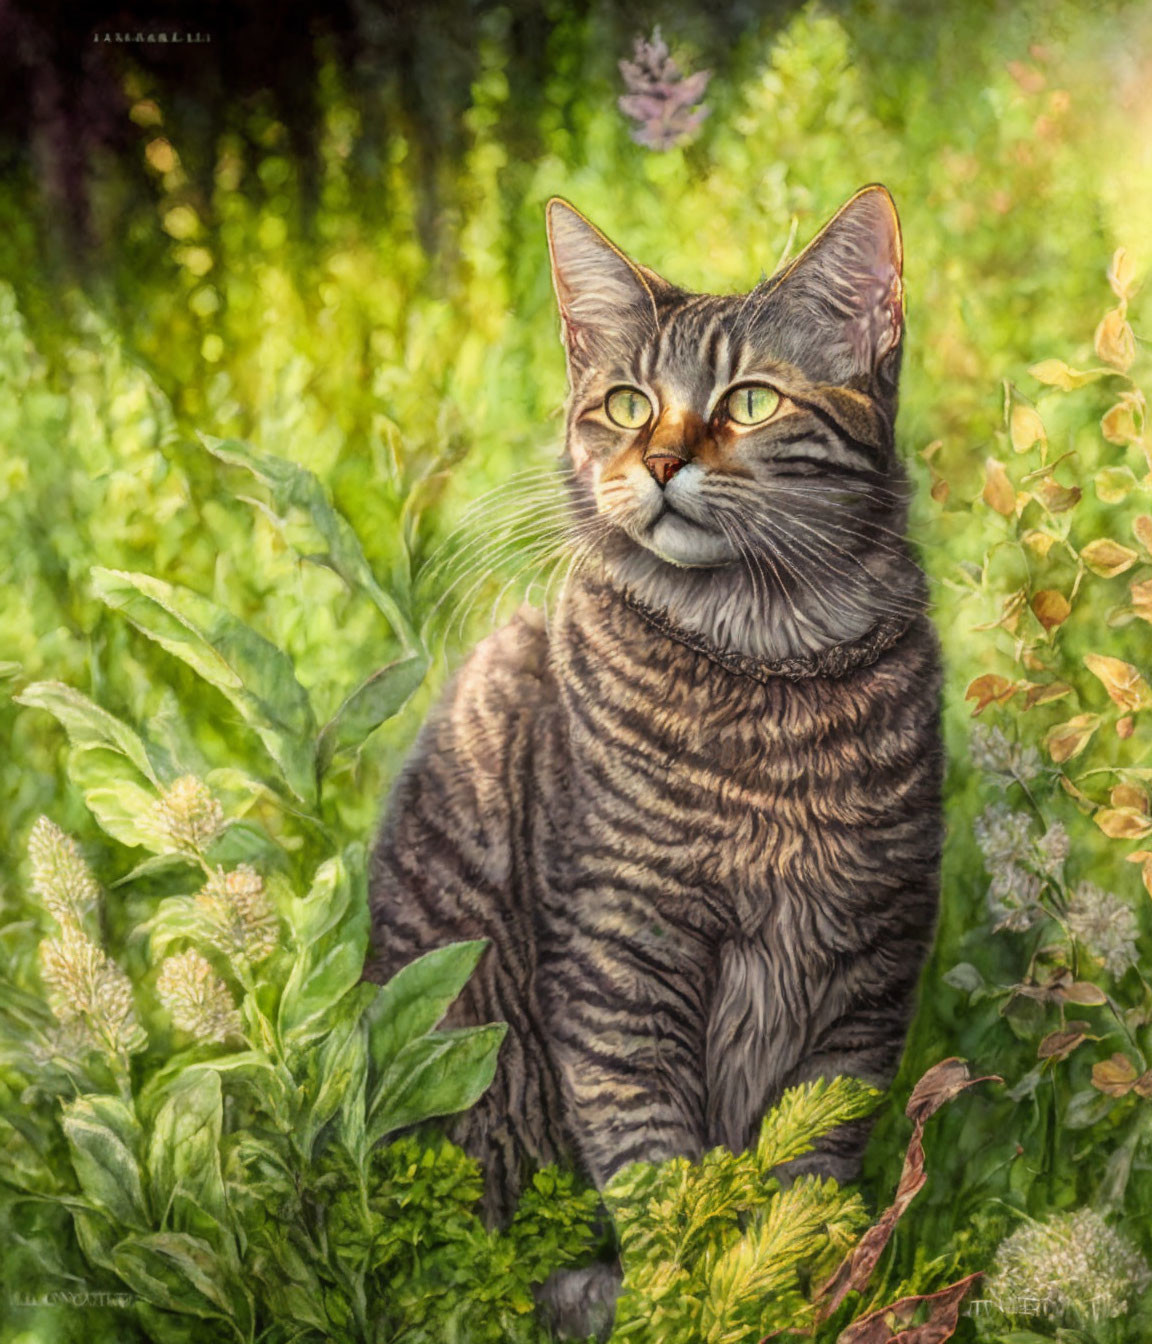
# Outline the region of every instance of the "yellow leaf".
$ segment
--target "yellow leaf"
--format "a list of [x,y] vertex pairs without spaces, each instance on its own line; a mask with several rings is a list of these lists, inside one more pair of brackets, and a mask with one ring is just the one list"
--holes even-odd
[[1110,790],[1110,800],[1113,807],[1134,809],[1146,815],[1149,809],[1148,797],[1145,791],[1135,785],[1121,782]]
[[1022,453],[1032,448],[1034,444],[1047,442],[1045,429],[1041,418],[1034,408],[1019,403],[1012,406],[1009,424],[1009,431],[1011,443],[1015,452]]
[[1092,1083],[1099,1090],[1111,1096],[1123,1096],[1129,1092],[1138,1075],[1136,1069],[1130,1060],[1122,1053],[1116,1052],[1109,1060],[1096,1062],[1092,1070]]
[[1094,820],[1104,834],[1115,839],[1140,839],[1152,833],[1152,820],[1137,809],[1126,808],[1103,808],[1097,811]]
[[1134,712],[1152,705],[1152,691],[1138,670],[1133,665],[1114,657],[1092,653],[1083,656],[1085,665],[1103,684],[1110,698],[1124,711]]
[[1094,344],[1097,356],[1123,373],[1129,369],[1135,358],[1135,346],[1133,333],[1122,309],[1116,308],[1106,313],[1095,331]]
[[1094,484],[1098,498],[1105,503],[1114,503],[1121,502],[1137,484],[1134,474],[1128,466],[1115,466],[1102,469],[1094,475]]
[[1045,557],[1056,539],[1050,534],[1038,529],[1031,529],[1022,536],[1021,541],[1041,559]]
[[1137,552],[1108,538],[1099,538],[1082,547],[1081,556],[1085,564],[1097,575],[1107,578],[1114,577],[1130,568],[1140,558]]
[[1045,739],[1045,745],[1053,761],[1058,764],[1065,762],[1080,754],[1088,744],[1101,722],[1101,716],[1097,714],[1088,713],[1079,715],[1063,723],[1053,726],[1048,732]]
[[1029,373],[1041,383],[1067,390],[1078,388],[1105,375],[1108,371],[1102,370],[1079,371],[1072,368],[1059,359],[1048,359],[1029,367]]
[[997,459],[989,457],[986,462],[986,480],[982,495],[985,502],[993,509],[1005,517],[1012,516],[1016,509],[1016,496],[1014,488],[1002,463]]
[[1131,606],[1135,615],[1152,624],[1152,578],[1142,581],[1130,581]]
[[1132,295],[1137,287],[1135,279],[1135,268],[1125,248],[1121,247],[1115,251],[1107,272],[1108,281],[1116,297],[1123,302],[1127,301]]
[[1137,516],[1133,521],[1132,530],[1137,540],[1148,552],[1152,553],[1152,517],[1145,514]]
[[1049,631],[1057,627],[1067,619],[1071,610],[1069,603],[1062,593],[1053,589],[1045,589],[1034,594],[1031,604],[1033,612],[1045,629]]
[[932,475],[932,484],[930,490],[930,497],[938,504],[943,506],[950,495],[950,483],[933,470]]
[[1110,408],[1101,418],[1100,427],[1104,438],[1109,442],[1122,445],[1132,442],[1139,437],[1134,408],[1131,402],[1121,401]]
[[1003,703],[1012,698],[1019,688],[1019,684],[996,674],[985,674],[974,679],[967,688],[964,699],[976,701],[973,716],[980,714],[990,703]]
[[1132,715],[1126,715],[1117,720],[1115,727],[1116,735],[1123,740],[1130,738],[1133,734],[1135,725]]

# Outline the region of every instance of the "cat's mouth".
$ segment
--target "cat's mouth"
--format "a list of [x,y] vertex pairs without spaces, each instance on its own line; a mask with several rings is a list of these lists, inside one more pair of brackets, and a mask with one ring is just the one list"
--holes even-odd
[[691,516],[665,497],[660,511],[638,539],[644,546],[662,559],[674,565],[690,567],[710,567],[730,563],[738,557],[732,544],[722,532]]

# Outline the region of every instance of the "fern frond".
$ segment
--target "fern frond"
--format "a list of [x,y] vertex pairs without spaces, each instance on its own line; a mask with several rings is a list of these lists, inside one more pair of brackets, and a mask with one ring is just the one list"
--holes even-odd
[[861,1080],[850,1076],[841,1076],[832,1080],[818,1079],[788,1089],[764,1119],[756,1150],[756,1162],[762,1177],[766,1179],[774,1167],[811,1151],[820,1137],[839,1126],[864,1116],[873,1110],[882,1093]]
[[767,1314],[773,1321],[793,1322],[802,1310],[798,1272],[801,1266],[826,1258],[833,1238],[841,1244],[850,1227],[860,1227],[867,1219],[858,1195],[842,1192],[836,1182],[808,1175],[773,1197],[764,1213],[735,1245],[719,1258],[710,1275],[702,1322],[706,1344],[741,1344],[753,1328],[763,1334]]

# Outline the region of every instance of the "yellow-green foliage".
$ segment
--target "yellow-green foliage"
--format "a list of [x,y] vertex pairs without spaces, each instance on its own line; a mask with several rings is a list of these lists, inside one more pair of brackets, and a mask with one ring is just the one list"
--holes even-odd
[[841,1190],[835,1181],[800,1175],[783,1191],[772,1171],[781,1164],[811,1151],[825,1133],[874,1109],[878,1093],[855,1079],[808,1082],[786,1092],[764,1120],[757,1144],[741,1156],[717,1147],[695,1164],[678,1158],[658,1166],[637,1163],[615,1176],[603,1192],[619,1236],[625,1278],[613,1338],[644,1344],[668,1339],[703,1340],[710,1344],[739,1344],[759,1340],[768,1330],[811,1320],[807,1289],[829,1274],[868,1222],[859,1194]]
[[[0,181],[0,838],[4,898],[0,1170],[52,1201],[0,1198],[6,1278],[31,1294],[81,1283],[116,1288],[72,1233],[78,1171],[60,1123],[60,1063],[101,1024],[46,1018],[45,994],[64,1009],[68,960],[84,953],[89,996],[119,1047],[96,1071],[108,1130],[127,1087],[138,1100],[167,1066],[181,1021],[205,1026],[207,1054],[232,1050],[240,1006],[251,998],[269,1022],[297,954],[284,913],[372,829],[388,784],[451,664],[491,623],[493,602],[524,557],[499,527],[499,495],[454,536],[463,508],[523,470],[548,468],[557,457],[565,379],[541,221],[547,196],[564,194],[638,258],[688,287],[746,289],[805,239],[863,182],[883,179],[899,201],[910,305],[898,435],[916,488],[913,523],[946,652],[949,830],[940,931],[902,1071],[869,1151],[867,1194],[887,1199],[903,1156],[907,1086],[942,1055],[962,1054],[1010,1084],[934,1121],[927,1186],[904,1219],[875,1291],[880,1301],[984,1267],[1019,1217],[1098,1204],[1148,1253],[1148,993],[1127,951],[1148,962],[1148,906],[1134,854],[1146,846],[1149,537],[1136,520],[1152,513],[1142,415],[1152,314],[1152,173],[1146,6],[1047,0],[918,5],[854,2],[751,19],[706,91],[711,113],[693,144],[656,154],[630,140],[606,12],[554,5],[535,101],[504,69],[512,13],[487,6],[459,156],[426,180],[418,141],[389,86],[353,93],[334,62],[321,62],[317,201],[307,215],[287,130],[258,98],[226,110],[203,190],[187,168],[204,144],[161,82],[125,63],[126,136],[144,179],[112,160],[96,166],[95,223],[105,248],[85,282],[52,259],[50,216],[21,170]],[[203,946],[202,866],[255,869],[280,920],[281,942],[246,987]],[[994,933],[975,821],[996,801],[1069,835],[1059,875],[1028,848],[1005,890],[1039,893],[1044,919]],[[24,846],[42,813],[73,835],[107,884],[98,929],[81,886],[74,893],[83,947],[52,921]],[[100,1305],[87,1312],[17,1308],[12,1329],[46,1339],[127,1338],[139,1317]],[[189,775],[205,782],[231,824],[214,840],[174,838],[162,801]],[[694,1309],[713,1326],[742,1277],[772,1272],[762,1232],[722,1265]],[[307,1279],[298,1248],[259,1262],[300,1321],[324,1293]],[[362,919],[323,934],[342,975],[362,953]],[[992,701],[979,718],[1007,735],[970,748],[971,684],[983,676]],[[680,1262],[657,1259],[647,1291],[673,1312]],[[529,1290],[494,1270],[492,1332]],[[179,961],[162,980],[139,932],[143,927]],[[446,1291],[429,1330],[466,1336]],[[440,1215],[413,1212],[424,1192],[405,1203],[416,1248]],[[249,1135],[227,1157],[247,1167],[271,1160]],[[1105,948],[1092,919],[1123,908]],[[1092,380],[1064,391],[1058,360]],[[1104,273],[1119,246],[1129,250],[1109,292]],[[1026,788],[990,761],[1031,769]],[[450,1243],[435,1273],[468,1259]],[[81,1217],[90,1252],[104,1233]],[[488,561],[501,573],[470,591]]]

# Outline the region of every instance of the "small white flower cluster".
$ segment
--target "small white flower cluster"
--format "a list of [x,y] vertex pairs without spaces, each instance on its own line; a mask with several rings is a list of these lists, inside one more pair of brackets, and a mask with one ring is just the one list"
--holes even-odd
[[224,829],[225,819],[221,806],[204,782],[194,775],[184,775],[168,787],[154,806],[154,820],[159,829],[166,835],[175,851],[203,854]]
[[157,993],[160,1000],[170,1013],[175,1026],[204,1042],[222,1043],[232,1036],[242,1034],[241,1020],[230,991],[203,955],[192,949],[165,959],[157,980]]
[[988,1299],[1006,1315],[1055,1315],[1083,1320],[1110,1319],[1123,1315],[1152,1280],[1148,1265],[1140,1254],[1093,1210],[1084,1208],[1074,1212],[1054,1215],[1044,1222],[1029,1222],[1002,1241],[983,1289]]
[[228,958],[241,958],[254,965],[264,960],[278,945],[279,923],[266,895],[261,875],[248,864],[241,864],[228,873],[218,867],[195,899],[196,908],[202,922],[204,939]]
[[131,983],[125,973],[86,932],[85,923],[99,907],[100,889],[73,839],[45,817],[38,819],[28,839],[33,889],[59,927],[59,934],[40,942],[40,964],[50,1007],[62,1029],[50,1048],[72,1054],[94,1049],[112,1055],[135,1053],[147,1045],[147,1037],[137,1018]]
[[970,757],[975,767],[995,777],[999,777],[1006,783],[1015,781],[1026,782],[1036,777],[1041,771],[1041,762],[1038,750],[1032,746],[1023,746],[1013,742],[997,727],[977,723],[973,729],[970,741]]
[[990,805],[973,823],[973,834],[982,853],[991,879],[988,891],[988,904],[996,930],[1024,931],[1047,916],[1040,898],[1049,878],[1058,878],[1068,850],[1068,837],[1060,822],[1053,823],[1041,837],[1036,836],[1031,818],[1024,812],[1011,810],[1005,802],[999,801]]
[[1065,917],[1068,928],[1084,945],[1093,957],[1100,961],[1114,978],[1120,978],[1138,959],[1136,941],[1139,935],[1139,925],[1136,914],[1122,898],[1090,882],[1081,882],[1074,890],[1068,904]]

